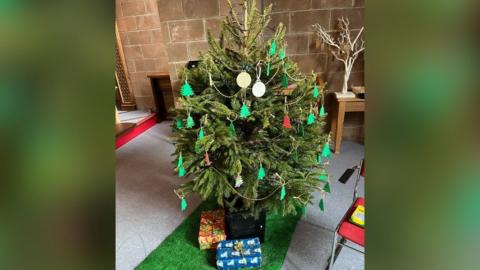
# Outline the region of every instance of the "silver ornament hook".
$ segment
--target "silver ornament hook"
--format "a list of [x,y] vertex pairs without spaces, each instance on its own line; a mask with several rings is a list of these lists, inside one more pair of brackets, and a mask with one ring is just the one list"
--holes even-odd
[[261,65],[262,61],[260,60],[257,64],[257,81],[260,81],[261,74],[262,70]]

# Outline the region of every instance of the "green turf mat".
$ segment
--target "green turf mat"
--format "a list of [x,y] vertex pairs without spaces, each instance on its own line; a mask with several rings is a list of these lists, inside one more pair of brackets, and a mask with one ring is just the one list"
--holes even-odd
[[[214,209],[218,206],[213,202],[204,202],[152,252],[148,256],[135,270],[181,269],[189,270],[216,269],[215,260],[215,250],[200,250],[198,247],[198,231],[201,211]],[[261,245],[262,249],[263,267],[256,269],[280,270],[284,260],[295,228],[300,216],[294,216],[284,217],[277,215],[267,215],[265,242]]]

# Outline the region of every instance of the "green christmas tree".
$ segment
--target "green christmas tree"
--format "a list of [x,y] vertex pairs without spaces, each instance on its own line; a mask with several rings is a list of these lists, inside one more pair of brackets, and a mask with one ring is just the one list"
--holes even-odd
[[[198,67],[189,70],[185,68],[181,73],[182,83],[187,80],[193,91],[193,95],[182,95],[178,97],[179,107],[174,110],[176,118],[186,122],[187,126],[172,124],[176,161],[181,157],[186,176],[193,175],[189,181],[175,190],[182,198],[192,192],[198,192],[203,199],[215,197],[219,205],[234,210],[235,203],[241,200],[244,207],[254,212],[263,209],[284,214],[294,214],[313,201],[312,191],[324,189],[325,181],[318,180],[325,171],[325,162],[316,160],[328,142],[328,136],[323,132],[324,118],[318,117],[318,105],[325,86],[317,87],[315,73],[307,76],[300,72],[297,64],[285,55],[285,28],[281,23],[276,27],[272,37],[266,40],[263,33],[270,20],[271,4],[262,12],[258,11],[253,0],[244,1],[243,14],[238,14],[229,0],[230,12],[221,25],[219,41],[208,32],[209,51],[200,56]],[[285,114],[290,118],[291,128],[285,128],[283,122]],[[259,81],[265,85],[264,92]]]

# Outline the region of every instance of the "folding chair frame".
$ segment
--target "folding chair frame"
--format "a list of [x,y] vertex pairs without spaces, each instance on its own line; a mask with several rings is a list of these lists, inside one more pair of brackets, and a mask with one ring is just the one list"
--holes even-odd
[[[339,228],[349,212],[347,211],[341,219],[339,224],[335,228],[332,246],[331,254],[328,260],[329,262],[326,267],[326,270],[333,270],[333,265],[337,258],[342,248],[345,247],[349,248],[360,253],[365,254],[365,252],[358,249],[347,244],[347,239],[341,237],[339,242],[337,242]],[[360,165],[355,167],[356,171],[358,168],[358,171],[355,183],[355,187],[352,202],[348,209],[351,209],[355,202],[357,198],[358,188],[358,184],[360,179],[361,169],[364,161],[362,158]]]

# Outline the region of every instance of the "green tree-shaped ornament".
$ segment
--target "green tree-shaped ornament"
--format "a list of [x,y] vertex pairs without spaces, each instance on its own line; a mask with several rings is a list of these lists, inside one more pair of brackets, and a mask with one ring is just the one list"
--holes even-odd
[[319,94],[319,92],[318,85],[314,85],[313,96],[313,98],[318,98]]
[[276,54],[276,50],[277,46],[275,40],[273,40],[270,47],[269,51],[269,55],[272,56]]
[[203,127],[201,128],[200,129],[200,130],[198,134],[197,141],[201,141],[199,140],[203,139],[204,135]]
[[232,121],[230,121],[229,128],[229,134],[231,137],[235,137],[236,135],[236,131],[235,126]]
[[257,178],[257,180],[263,180],[266,175],[265,171],[262,165],[260,165],[260,167],[258,171]]
[[195,126],[195,123],[193,119],[190,115],[188,115],[187,120],[187,128],[191,128]]
[[314,124],[315,120],[315,114],[314,116],[313,112],[310,112],[307,117],[307,125],[311,125]]
[[193,96],[194,95],[193,90],[189,83],[186,80],[185,83],[182,85],[181,90],[180,92],[182,96],[187,97]]
[[182,198],[181,201],[181,211],[185,211],[187,207],[187,202],[185,198]]
[[177,168],[181,167],[183,164],[183,157],[181,152],[178,158],[177,167]]
[[286,49],[282,48],[279,53],[279,56],[282,61],[284,59],[286,55],[285,50]]
[[284,198],[286,197],[286,189],[284,185],[283,185],[281,189],[280,195],[280,199],[281,201],[285,199]]
[[242,118],[243,119],[248,117],[249,115],[250,117],[250,112],[248,108],[244,102],[243,104],[240,111],[240,118]]
[[184,168],[182,164],[178,169],[178,175],[181,177],[185,176],[186,172],[185,168]]
[[323,105],[324,104],[322,104],[319,114],[320,117],[324,117],[326,114],[325,109]]
[[324,145],[321,156],[324,157],[331,157],[331,153],[330,148],[328,143],[327,141]]
[[288,86],[288,79],[286,74],[283,74],[281,84],[282,88],[287,88]]
[[324,204],[324,200],[325,199],[321,198],[319,203],[319,207],[323,213],[324,210],[324,206],[325,208]]
[[183,128],[183,121],[181,119],[177,119],[176,122],[176,127],[179,129]]
[[323,190],[326,192],[330,193],[331,192],[330,188],[330,184],[328,181],[324,186]]

